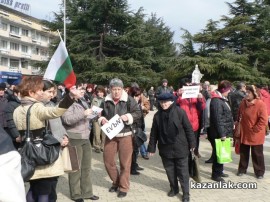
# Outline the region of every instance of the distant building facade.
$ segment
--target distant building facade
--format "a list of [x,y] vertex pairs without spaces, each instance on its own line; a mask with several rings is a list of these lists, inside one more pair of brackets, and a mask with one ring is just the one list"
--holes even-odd
[[36,62],[45,61],[49,59],[49,47],[50,43],[54,41],[58,37],[57,33],[51,31],[41,23],[41,20],[30,16],[23,13],[0,4],[0,81],[12,83],[12,79],[16,79],[14,75],[32,75],[39,74],[39,67],[30,66]]

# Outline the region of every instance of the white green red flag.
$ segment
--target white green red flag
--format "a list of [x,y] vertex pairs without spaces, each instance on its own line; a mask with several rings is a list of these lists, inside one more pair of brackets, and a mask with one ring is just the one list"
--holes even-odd
[[76,77],[72,67],[71,61],[65,46],[64,42],[61,40],[58,46],[49,63],[43,78],[59,82],[65,84],[66,88],[69,88],[75,85],[76,81]]

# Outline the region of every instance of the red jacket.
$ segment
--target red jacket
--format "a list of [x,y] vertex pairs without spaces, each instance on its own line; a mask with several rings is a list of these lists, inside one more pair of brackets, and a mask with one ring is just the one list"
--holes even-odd
[[241,122],[241,126],[240,133],[241,143],[248,145],[260,145],[264,144],[266,132],[266,128],[268,121],[268,117],[266,107],[263,101],[259,99],[255,99],[254,103],[250,103],[245,99],[240,103],[239,113],[242,117]]
[[200,120],[202,111],[205,109],[206,105],[205,99],[203,98],[190,98],[182,99],[182,98],[180,95],[177,101],[177,102],[181,108],[185,111],[192,126],[193,130],[194,131],[195,131],[199,130],[200,124]]
[[261,99],[265,104],[267,108],[267,111],[269,117],[270,115],[270,95],[266,90],[262,89],[260,89],[260,97]]

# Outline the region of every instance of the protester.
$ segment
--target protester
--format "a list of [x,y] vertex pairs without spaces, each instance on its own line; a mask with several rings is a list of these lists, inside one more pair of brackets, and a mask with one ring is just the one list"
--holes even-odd
[[196,141],[196,146],[194,152],[197,157],[200,158],[201,156],[199,152],[200,131],[200,126],[202,113],[205,107],[205,100],[202,94],[200,93],[199,92],[197,98],[182,98],[183,88],[183,86],[191,86],[190,80],[186,78],[183,79],[181,79],[179,87],[181,89],[179,93],[178,91],[178,96],[177,103],[180,107],[182,109],[185,111],[192,126],[194,133]]
[[148,94],[150,103],[150,111],[154,111],[153,106],[154,108],[155,100],[155,94],[154,87],[152,87],[148,90]]
[[168,197],[172,197],[179,193],[179,189],[178,180],[179,180],[183,192],[182,201],[186,202],[190,200],[189,187],[189,179],[188,158],[190,150],[194,150],[195,144],[195,139],[192,127],[184,110],[177,107],[173,101],[173,95],[170,93],[162,93],[158,98],[161,107],[158,111],[154,116],[151,130],[149,143],[148,148],[149,155],[152,156],[156,151],[156,145],[158,144],[159,153],[169,181],[171,189],[168,193]]
[[245,82],[240,82],[236,84],[236,89],[235,91],[230,93],[230,97],[231,107],[232,112],[234,121],[238,120],[237,119],[238,112],[240,104],[245,96],[246,96],[246,87]]
[[0,180],[0,201],[3,202],[24,202],[26,201],[25,194],[25,189],[24,184],[21,173],[21,157],[19,153],[17,152],[12,143],[12,141],[10,137],[0,125]]
[[[206,102],[206,106],[204,110],[203,109],[202,126],[203,127],[201,133],[203,134],[207,134],[207,137],[209,133],[210,121],[210,106],[212,94],[215,94],[215,92],[217,89],[217,85],[210,85],[209,88],[210,92],[210,96],[207,100]],[[213,163],[213,149],[211,144],[211,156],[207,161],[206,159],[205,163]],[[209,141],[209,138],[208,139]]]
[[[149,113],[150,109],[150,103],[146,96],[145,96],[142,92],[140,96],[137,96],[137,98],[139,98],[140,107],[143,114],[142,124],[141,128],[145,131],[145,123],[144,119],[147,114]],[[149,159],[147,151],[145,144],[142,144],[139,149],[139,153],[140,152],[142,157],[146,160],[150,160]],[[134,88],[140,89],[139,85],[135,82],[134,81],[131,85],[129,92]],[[144,169],[138,166],[137,165],[137,170],[142,170]],[[132,172],[137,174],[139,173],[137,172]]]
[[156,97],[162,94],[163,93],[169,93],[173,94],[173,89],[169,87],[168,86],[168,81],[167,79],[163,79],[162,81],[162,85],[157,88],[156,93]]
[[255,174],[258,179],[263,179],[265,171],[265,166],[263,150],[263,145],[265,141],[266,127],[268,123],[268,119],[267,108],[264,102],[260,98],[258,89],[253,85],[246,87],[246,98],[242,102],[240,106],[238,116],[241,120],[240,139],[236,141],[240,141],[240,158],[237,176],[241,176],[247,172],[249,161],[250,151],[251,149],[251,154],[254,171]]
[[209,81],[205,81],[202,85],[202,89],[201,92],[205,99],[206,100],[208,100],[211,96],[209,92],[210,91],[209,87],[210,89],[210,82]]
[[94,97],[94,84],[87,84],[86,91],[84,95],[84,99],[85,99],[89,106],[91,106],[91,103]]
[[21,137],[19,132],[17,129],[13,119],[13,113],[16,108],[21,104],[19,91],[17,87],[14,87],[13,90],[13,94],[8,96],[7,99],[8,99],[8,103],[5,109],[4,110],[6,118],[7,124],[6,131],[10,136],[16,149],[18,149],[21,144]]
[[[100,106],[103,108],[102,115],[98,120],[100,125],[104,125],[109,120],[117,114],[120,116],[125,125],[121,132],[112,139],[106,137],[105,141],[103,157],[106,170],[109,176],[112,181],[112,186],[109,190],[109,192],[115,192],[119,189],[118,197],[122,198],[126,196],[130,186],[130,171],[133,148],[132,143],[132,133],[130,125],[137,121],[141,117],[141,113],[138,105],[136,101],[125,92],[123,88],[124,86],[122,80],[115,78],[111,80],[109,85],[111,94],[108,94],[105,99],[105,102]],[[117,167],[115,158],[118,153],[120,164],[120,172]]]
[[7,125],[4,109],[6,108],[8,102],[7,97],[6,93],[5,95],[6,88],[6,84],[4,83],[0,83],[0,124],[4,129],[8,126]]
[[[52,132],[53,136],[59,141],[62,147],[63,147],[67,146],[68,142],[69,142],[66,131],[62,124],[60,117],[58,117],[53,119],[49,119],[46,124],[47,124],[48,129]],[[51,101],[56,95],[57,93],[57,88],[55,84],[52,81],[48,80],[43,80],[44,85],[43,90],[44,91],[42,101],[46,107],[54,107],[55,103]],[[51,184],[52,184],[51,188],[51,192],[49,196],[49,202],[56,202],[57,200],[57,196],[56,189],[58,181],[59,176],[56,176],[51,178]]]
[[217,161],[216,150],[215,139],[218,139],[225,140],[227,136],[232,137],[234,123],[230,107],[227,98],[228,95],[232,86],[230,82],[226,80],[222,80],[218,85],[218,89],[213,93],[212,94],[210,105],[210,125],[209,129],[208,138],[212,146],[213,150],[213,158],[212,171],[212,175],[211,179],[215,181],[223,181],[225,180],[221,177],[228,177],[228,175],[223,172],[223,164],[219,164]]
[[88,105],[82,98],[84,97],[85,91],[82,83],[77,83],[76,85],[77,89],[80,93],[80,95],[66,112],[62,116],[62,121],[65,128],[67,132],[69,137],[69,141],[71,146],[76,146],[78,154],[78,159],[81,164],[79,170],[68,174],[69,185],[70,191],[70,195],[71,199],[77,202],[83,202],[84,199],[97,200],[100,198],[93,194],[93,189],[92,187],[91,174],[92,149],[89,138],[90,136],[89,123],[90,119],[87,117],[92,113],[92,109],[89,109]]
[[[106,136],[101,129],[99,124],[98,123],[97,118],[96,118],[92,121],[93,127],[93,131],[94,135],[93,140],[93,146],[95,150],[95,152],[99,153],[104,150],[105,136],[106,138]],[[100,85],[96,87],[95,91],[96,97],[93,98],[91,105],[93,106],[100,107],[101,105],[104,101],[104,96],[106,96],[105,88],[102,86]]]
[[[71,87],[70,93],[64,97],[57,107],[47,107],[42,103],[44,94],[43,90],[44,84],[41,77],[37,76],[23,78],[18,88],[21,95],[21,105],[15,109],[13,116],[14,121],[16,126],[22,137],[23,142],[26,128],[26,114],[29,107],[33,104],[31,110],[30,123],[30,131],[34,130],[33,138],[40,137],[42,138],[44,134],[45,120],[47,120],[59,117],[73,104],[74,100],[73,100],[77,95],[77,90]],[[50,178],[38,178],[34,180],[30,179],[30,188],[26,196],[27,202],[48,202],[52,190],[52,186],[56,183],[50,179],[55,176],[50,176]],[[40,170],[37,172],[47,172],[46,168]],[[36,173],[35,170],[34,177]]]
[[[133,129],[137,132],[139,127],[143,132],[145,130],[145,126],[143,112],[144,111],[143,109],[142,98],[141,100],[142,93],[139,87],[131,87],[129,91],[129,95],[134,98],[138,105],[141,111],[141,115],[140,119],[133,124]],[[144,170],[138,165],[137,161],[139,150],[139,148],[133,142],[133,151],[132,158],[131,169],[130,173],[133,175],[138,175],[141,173],[137,171],[139,170]],[[145,107],[144,109],[146,110]]]

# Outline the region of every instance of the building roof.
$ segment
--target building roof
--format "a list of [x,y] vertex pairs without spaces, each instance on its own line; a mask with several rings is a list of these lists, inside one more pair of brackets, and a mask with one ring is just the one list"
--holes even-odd
[[15,15],[19,16],[32,21],[40,24],[42,20],[39,19],[31,16],[19,11],[13,9],[4,5],[0,4],[0,10],[4,11],[5,12],[11,13]]

